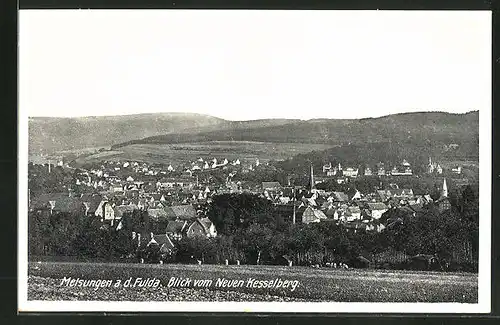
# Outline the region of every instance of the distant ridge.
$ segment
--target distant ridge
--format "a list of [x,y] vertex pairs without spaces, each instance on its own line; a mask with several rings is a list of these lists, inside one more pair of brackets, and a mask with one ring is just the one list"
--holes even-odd
[[168,112],[170,113],[149,113],[114,116],[91,116],[66,118],[68,117],[29,117],[29,153],[51,153],[57,151],[98,147],[107,147],[128,141],[159,135],[170,134],[177,134],[181,135],[225,129],[229,128],[234,129],[280,125],[299,121],[291,119],[264,119],[248,121],[230,121],[207,115],[191,113]]
[[274,125],[264,125],[255,127],[251,124],[243,124],[239,127],[234,127],[239,122],[229,122],[229,126],[222,129],[185,134],[179,133],[170,133],[124,142],[113,147],[117,148],[133,144],[164,144],[215,141],[248,141],[290,143],[320,143],[333,144],[374,142],[391,142],[409,139],[422,142],[437,141],[441,143],[474,141],[478,140],[479,114],[477,110],[469,113],[455,114],[443,112],[422,112],[397,114],[374,118],[354,119],[317,119],[304,121],[300,120],[291,120],[286,123]]
[[155,113],[153,114],[143,114],[116,116],[62,118],[50,117],[29,117],[29,151],[33,153],[41,151],[50,152],[61,150],[78,149],[90,147],[108,146],[125,141],[157,135],[183,131],[187,129],[200,128],[218,125],[225,121],[208,115],[180,113]]
[[473,111],[461,114],[441,112],[417,112],[401,113],[379,117],[356,119],[313,119],[309,120],[289,119],[266,119],[247,121],[229,121],[207,115],[192,113],[150,113],[114,116],[95,116],[68,118],[48,117],[29,117],[29,153],[49,152],[96,147],[112,147],[117,148],[133,144],[161,144],[218,141],[243,141],[334,144],[368,142],[384,142],[405,139],[409,137],[417,141],[470,141],[478,138],[479,112]]

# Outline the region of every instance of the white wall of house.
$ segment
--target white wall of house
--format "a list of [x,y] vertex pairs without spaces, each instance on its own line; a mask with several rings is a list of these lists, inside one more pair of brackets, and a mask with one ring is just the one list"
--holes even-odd
[[374,219],[380,219],[383,213],[384,213],[388,210],[386,209],[382,209],[384,210],[372,210],[371,213],[371,217]]

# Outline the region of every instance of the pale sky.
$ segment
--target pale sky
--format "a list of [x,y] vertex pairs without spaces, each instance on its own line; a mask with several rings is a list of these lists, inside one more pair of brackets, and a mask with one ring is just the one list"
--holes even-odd
[[159,112],[194,112],[234,120],[270,118],[358,118],[412,111],[432,111],[465,112],[473,110],[491,109],[491,11],[453,11],[256,11],[116,10],[20,10],[19,18],[19,105],[30,116],[79,116],[112,115]]

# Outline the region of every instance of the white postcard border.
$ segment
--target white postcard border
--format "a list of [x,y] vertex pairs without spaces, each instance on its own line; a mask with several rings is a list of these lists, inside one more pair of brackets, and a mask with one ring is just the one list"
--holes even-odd
[[[491,87],[489,93],[488,107],[478,107],[479,113],[479,148],[480,156],[479,161],[480,197],[480,210],[479,227],[480,231],[478,289],[478,304],[444,303],[397,303],[309,302],[180,302],[84,301],[28,301],[27,297],[28,259],[27,231],[28,199],[28,186],[27,182],[28,168],[28,113],[23,107],[22,96],[18,96],[19,103],[18,112],[18,312],[225,312],[308,313],[449,313],[489,313],[491,309],[491,187],[492,171],[491,167],[492,151],[491,135],[492,129],[492,118]],[[483,12],[491,27],[491,11]],[[491,60],[484,63],[486,71],[491,71]],[[491,72],[488,78],[491,85]],[[491,45],[491,34],[488,35]]]

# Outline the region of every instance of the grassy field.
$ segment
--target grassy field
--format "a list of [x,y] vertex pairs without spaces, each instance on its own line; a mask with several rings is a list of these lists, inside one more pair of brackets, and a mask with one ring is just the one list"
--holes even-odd
[[[448,302],[477,303],[478,295],[477,274],[401,271],[371,270],[350,269],[346,270],[321,268],[242,265],[191,265],[169,264],[162,265],[101,263],[30,262],[29,267],[28,297],[32,300],[52,299],[103,300],[103,294],[92,294],[93,288],[88,295],[78,296],[79,288],[71,288],[60,285],[62,277],[70,277],[84,279],[121,280],[141,278],[160,279],[158,288],[131,288],[127,290],[111,288],[103,288],[109,297],[106,299],[123,300],[146,300],[143,296],[162,297],[166,300],[216,301],[300,301],[375,302]],[[286,280],[296,284],[296,288],[255,288],[247,286],[249,279],[255,279],[255,281]],[[183,288],[167,286],[172,277],[192,279],[190,284]],[[229,280],[241,280],[242,286],[225,287],[216,285],[219,278]],[[201,287],[194,285],[194,280],[211,280],[212,284]],[[188,299],[182,292],[190,292]]]
[[332,147],[331,145],[320,144],[292,143],[274,143],[242,141],[215,141],[213,142],[171,144],[136,144],[122,147],[117,151],[112,151],[110,155],[101,154],[91,155],[82,158],[79,162],[89,162],[103,160],[103,159],[114,160],[118,159],[140,161],[154,163],[184,163],[189,160],[195,160],[200,157],[209,158],[215,158],[240,159],[240,161],[248,160],[254,162],[257,157],[263,162],[273,159],[277,160],[289,158],[297,154],[318,150],[323,150]]

